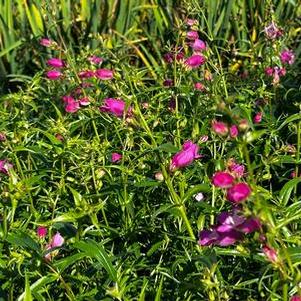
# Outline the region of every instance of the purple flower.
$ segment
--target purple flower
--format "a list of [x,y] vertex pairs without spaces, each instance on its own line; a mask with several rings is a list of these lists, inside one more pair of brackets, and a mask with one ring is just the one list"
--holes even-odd
[[[104,105],[99,108],[101,112],[108,112],[118,117],[122,117],[124,113],[126,105],[126,104],[123,100],[119,99],[110,98],[106,98],[105,100],[104,98]],[[127,113],[129,115],[130,115],[132,110],[131,107],[129,107]]]
[[164,79],[163,86],[168,87],[170,87],[174,85],[174,83],[172,79],[166,79],[165,81]]
[[47,59],[47,64],[52,67],[57,68],[61,68],[65,66],[65,64],[63,60],[56,58],[52,58],[48,60]]
[[223,212],[218,216],[217,220],[217,224],[213,226],[213,228],[209,230],[204,230],[199,233],[199,244],[203,246],[213,245],[226,246],[232,245],[238,241],[243,239],[244,234],[248,234],[253,232],[259,230],[261,226],[260,221],[256,218],[248,218],[248,219],[241,215],[239,215],[239,211],[235,210],[231,212]]
[[173,156],[170,167],[170,170],[173,171],[179,168],[182,168],[191,164],[194,160],[199,158],[202,156],[198,154],[199,148],[199,146],[193,143],[191,142],[193,141],[188,140],[183,144],[182,149],[182,150]]
[[204,64],[206,60],[204,56],[199,54],[195,54],[186,59],[185,63],[188,67],[192,68],[196,68],[199,67],[199,66]]
[[280,55],[280,59],[283,65],[284,64],[286,63],[290,65],[294,63],[295,57],[295,56],[292,50],[285,50],[283,51],[282,51]]
[[50,80],[56,80],[61,77],[62,73],[59,71],[55,70],[51,70],[47,72],[46,73],[46,77]]
[[277,38],[281,36],[282,34],[282,30],[278,28],[274,22],[273,20],[269,25],[264,28],[264,30],[265,34],[268,39],[272,39],[272,40]]
[[95,76],[98,78],[102,80],[109,80],[113,78],[114,74],[112,70],[108,69],[99,69],[95,71]]
[[9,174],[9,170],[13,168],[13,165],[9,163],[5,158],[4,160],[0,160],[0,172],[7,175]]
[[163,58],[165,62],[170,64],[171,63],[172,63],[174,59],[174,55],[171,53],[169,52],[165,54],[164,53]]

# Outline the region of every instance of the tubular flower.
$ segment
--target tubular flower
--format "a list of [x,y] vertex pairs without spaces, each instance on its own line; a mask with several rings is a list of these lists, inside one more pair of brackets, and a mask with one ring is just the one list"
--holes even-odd
[[193,141],[188,140],[183,144],[182,149],[182,150],[173,156],[170,167],[170,170],[173,171],[177,169],[182,168],[191,164],[194,160],[199,158],[202,156],[198,154],[199,148],[199,146],[193,143],[191,142]]

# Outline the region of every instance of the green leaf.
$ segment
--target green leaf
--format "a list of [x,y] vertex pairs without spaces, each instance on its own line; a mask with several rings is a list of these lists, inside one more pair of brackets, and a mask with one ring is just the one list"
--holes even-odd
[[301,181],[301,177],[299,177],[291,180],[286,183],[281,190],[279,196],[281,201],[284,206],[287,204],[290,198],[291,194],[293,190]]
[[29,282],[28,275],[26,272],[25,277],[25,290],[24,299],[22,300],[27,301],[32,301],[33,299],[31,293],[30,285]]
[[161,145],[160,144],[159,149],[163,151],[163,152],[174,153],[178,152],[180,150],[177,147],[170,143],[166,143]]
[[7,238],[6,240],[10,243],[16,246],[28,248],[40,254],[41,249],[38,243],[26,233],[20,230],[18,230],[18,233],[9,233]]
[[81,241],[77,243],[74,244],[74,247],[84,252],[86,256],[96,259],[99,263],[108,273],[111,279],[112,280],[116,282],[117,280],[117,272],[113,265],[109,256],[102,245],[90,239],[86,241]]

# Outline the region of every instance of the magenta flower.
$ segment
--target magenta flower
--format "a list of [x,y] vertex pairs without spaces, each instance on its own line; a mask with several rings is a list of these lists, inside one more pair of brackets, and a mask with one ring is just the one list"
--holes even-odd
[[190,40],[195,40],[199,38],[198,32],[196,31],[195,31],[191,30],[193,31],[188,31],[186,35],[186,37]]
[[212,122],[212,128],[215,133],[219,135],[223,136],[227,135],[229,130],[227,125],[223,122],[218,121],[214,120]]
[[226,172],[220,171],[219,171],[215,173],[212,178],[212,184],[217,187],[222,188],[228,188],[232,186],[234,181],[234,177],[230,174]]
[[81,106],[86,106],[90,104],[90,101],[88,97],[84,97],[78,100],[78,102],[79,102]]
[[118,153],[112,153],[111,160],[111,161],[115,163],[119,162],[122,158],[122,155]]
[[199,54],[195,54],[186,59],[185,63],[188,67],[192,68],[196,68],[199,67],[199,66],[204,64],[206,60],[204,56]]
[[[122,117],[124,113],[126,105],[126,103],[121,99],[108,98],[104,99],[104,105],[99,108],[101,112],[108,112],[118,117]],[[129,107],[127,113],[127,115],[130,115],[132,111],[132,109],[133,108]]]
[[102,63],[103,62],[103,58],[95,56],[95,55],[92,56],[87,59],[92,63],[96,65],[98,65]]
[[301,296],[297,295],[295,295],[291,297],[290,301],[301,301]]
[[272,76],[274,72],[274,71],[273,67],[269,67],[265,68],[265,74],[269,76]]
[[281,36],[282,34],[282,30],[278,28],[274,22],[273,20],[269,25],[265,27],[264,32],[265,30],[265,34],[268,39],[275,39]]
[[39,238],[44,238],[47,234],[47,228],[45,227],[39,226],[37,229],[37,234]]
[[236,163],[234,159],[230,159],[227,165],[229,171],[235,178],[239,178],[243,176],[245,172],[245,166],[241,164]]
[[61,77],[62,73],[59,71],[55,70],[51,70],[47,72],[46,73],[46,77],[50,80],[56,80]]
[[192,26],[197,24],[199,22],[195,19],[188,19],[190,18],[186,19],[186,23],[188,26]]
[[51,243],[51,248],[60,247],[64,244],[64,239],[58,231],[52,238]]
[[109,80],[113,78],[114,74],[112,70],[108,69],[99,69],[95,71],[95,76],[98,78],[102,80]]
[[230,130],[230,137],[232,138],[236,138],[238,136],[239,132],[238,127],[235,125],[233,125],[231,126],[229,132]]
[[65,104],[65,111],[69,113],[73,113],[77,112],[80,108],[80,103],[73,98],[74,97],[68,96],[63,96],[62,98]]
[[171,53],[169,52],[165,54],[164,53],[163,58],[165,62],[170,64],[171,63],[172,63],[174,59],[174,55]]
[[199,234],[199,242],[198,240],[199,245],[204,246],[208,246],[212,244],[215,244],[218,240],[220,236],[219,235],[215,230],[201,230]]
[[90,78],[94,76],[94,74],[95,76],[94,71],[90,70],[85,70],[87,71],[82,71],[78,73],[79,78],[83,79],[87,78]]
[[40,41],[40,45],[44,46],[45,47],[49,47],[53,45],[51,44],[55,43],[51,40],[47,38],[42,38]]
[[253,122],[257,124],[261,122],[262,120],[263,113],[262,112],[258,112],[258,114],[257,112],[253,119]]
[[47,64],[52,67],[59,68],[61,68],[65,66],[65,64],[63,60],[56,58],[52,58],[48,60],[47,59]]
[[277,252],[276,250],[267,245],[264,245],[262,249],[263,252],[268,259],[269,260],[274,263],[278,261],[278,257]]
[[198,52],[201,51],[206,50],[206,43],[203,41],[199,39],[195,39],[193,43],[190,44],[190,45],[194,51]]
[[170,166],[170,170],[173,171],[179,168],[182,168],[191,164],[194,160],[199,158],[202,156],[198,154],[199,148],[199,146],[193,143],[191,142],[193,141],[188,140],[183,144],[182,149],[182,150],[173,156],[172,159]]
[[10,174],[9,173],[9,170],[13,168],[13,165],[9,163],[5,158],[4,160],[0,160],[0,172],[6,175]]
[[251,193],[251,189],[248,184],[244,183],[241,182],[236,184],[227,190],[227,199],[231,202],[235,203],[239,203],[246,200],[249,196]]
[[194,84],[194,87],[195,89],[200,91],[204,91],[205,89],[204,85],[200,82],[198,82]]
[[283,64],[288,63],[286,64],[290,64],[290,65],[294,63],[295,57],[295,56],[292,50],[286,50],[282,51],[280,55],[280,59],[282,63]]

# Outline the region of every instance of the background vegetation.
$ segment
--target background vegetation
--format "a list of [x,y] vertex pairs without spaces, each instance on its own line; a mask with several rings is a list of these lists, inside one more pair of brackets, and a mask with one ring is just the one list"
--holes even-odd
[[[1,0],[0,5],[0,59],[1,89],[0,159],[14,164],[7,175],[2,169],[0,188],[0,300],[271,300],[288,300],[300,292],[301,235],[300,160],[301,139],[300,70],[301,7],[299,1],[245,1],[241,0],[217,1],[140,1],[136,0],[120,1],[91,0],[81,1],[17,1]],[[261,231],[247,236],[243,241],[228,247],[199,247],[198,232],[215,224],[218,213],[233,208],[221,190],[212,186],[211,177],[218,170],[224,170],[231,157],[246,166],[245,180],[253,189],[252,197],[241,208],[246,215],[258,217],[263,225]],[[105,58],[101,68],[114,69],[114,79],[105,82],[95,78],[86,80],[91,84],[83,93],[90,98],[90,105],[73,114],[65,112],[62,97],[73,92],[82,82],[77,75],[84,70],[96,68],[87,60],[92,54]],[[187,58],[191,53],[186,39],[186,18],[198,19],[197,31],[207,45],[206,64],[193,71],[180,62],[166,63],[164,54],[181,49]],[[201,159],[186,167],[173,173],[169,171],[170,161],[188,139],[200,146]],[[294,51],[295,63],[287,68],[287,75],[276,86],[264,72],[266,67],[279,63],[278,52],[286,47]],[[120,118],[98,111],[106,97],[122,98],[133,111],[133,115]],[[248,125],[236,139],[221,137],[212,130],[211,123],[214,118],[235,125],[246,119]],[[45,78],[46,60],[52,57],[61,57],[68,63],[61,81],[50,81]],[[267,41],[263,29],[273,20],[284,30],[281,44]],[[47,245],[58,231],[64,238],[64,245],[54,248],[52,260],[47,260]],[[277,252],[277,261],[263,255],[263,247],[266,243]],[[38,44],[43,36],[57,42],[58,48],[46,48]],[[37,235],[38,226],[47,228],[48,234],[42,238]],[[111,153],[122,153],[121,162],[112,162]],[[254,123],[254,114],[263,112],[262,123]],[[195,82],[203,82],[205,89],[201,91],[194,88]],[[194,196],[202,192],[203,200],[198,202]],[[167,78],[174,82],[170,85],[163,83]],[[162,171],[163,179],[155,175]]]

